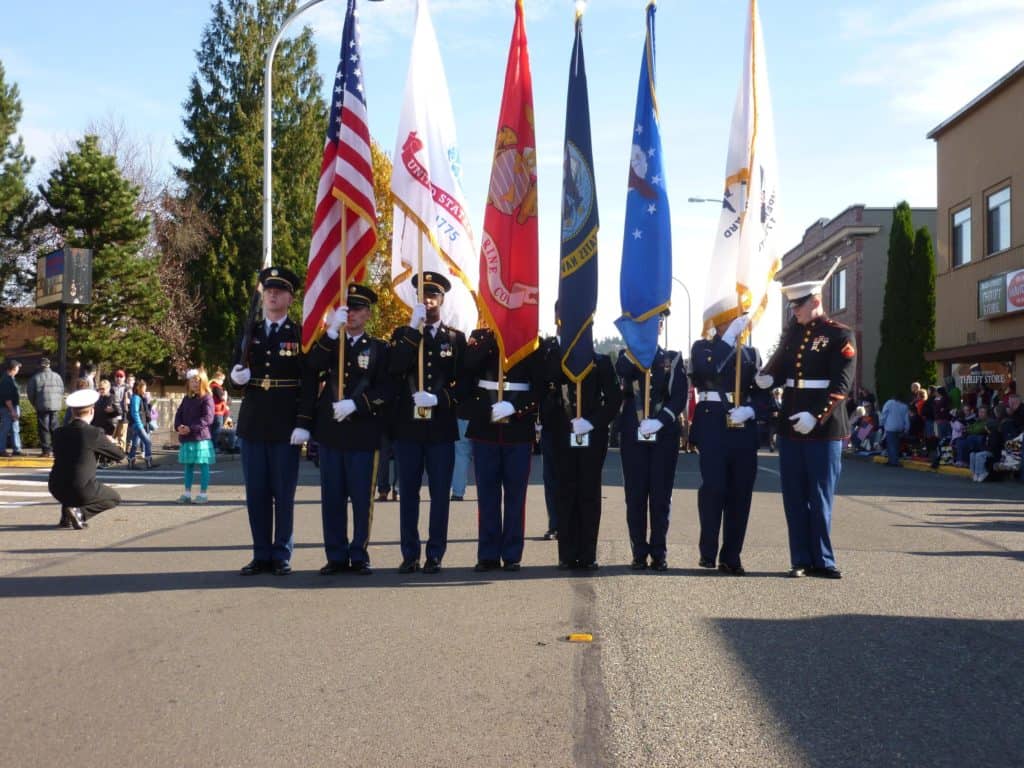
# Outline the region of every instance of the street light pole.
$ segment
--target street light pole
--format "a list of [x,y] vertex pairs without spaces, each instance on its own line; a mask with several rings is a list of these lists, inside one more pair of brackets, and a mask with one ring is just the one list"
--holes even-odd
[[[689,357],[690,349],[692,342],[692,301],[687,286],[678,278],[673,275],[672,280],[676,283],[683,289],[687,299],[687,343],[684,357]],[[666,325],[666,349],[668,345],[667,338],[667,322]]]
[[693,203],[702,203],[706,202],[711,203],[723,204],[724,200],[721,198],[693,197],[689,197],[686,202]]

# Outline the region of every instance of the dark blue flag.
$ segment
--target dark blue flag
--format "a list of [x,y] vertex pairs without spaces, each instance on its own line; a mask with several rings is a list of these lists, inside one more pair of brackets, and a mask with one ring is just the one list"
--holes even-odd
[[594,365],[593,320],[596,308],[598,284],[597,237],[599,222],[593,166],[587,85],[582,42],[582,13],[576,15],[575,34],[569,77],[564,152],[560,271],[557,317],[562,354],[561,367],[572,382],[582,381]]
[[672,264],[670,213],[664,175],[662,149],[655,91],[654,61],[655,57],[654,29],[655,5],[651,1],[646,10],[647,30],[633,126],[620,283],[622,315],[615,323],[627,345],[627,352],[642,369],[649,369],[657,351],[660,314],[668,308],[671,296]]

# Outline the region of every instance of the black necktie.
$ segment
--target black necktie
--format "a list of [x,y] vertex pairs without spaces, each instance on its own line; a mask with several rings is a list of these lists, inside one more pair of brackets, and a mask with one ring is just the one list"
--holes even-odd
[[272,322],[270,326],[270,331],[269,336],[271,337],[276,334],[276,333],[278,329],[278,323],[274,322]]

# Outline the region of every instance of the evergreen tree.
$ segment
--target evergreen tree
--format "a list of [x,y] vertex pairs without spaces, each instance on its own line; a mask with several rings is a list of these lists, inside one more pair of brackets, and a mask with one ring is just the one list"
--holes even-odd
[[159,287],[156,258],[139,256],[151,229],[148,216],[137,213],[139,188],[127,181],[120,172],[115,158],[101,152],[97,135],[87,135],[63,157],[40,192],[48,208],[44,220],[57,231],[64,246],[87,248],[93,250],[93,288],[91,304],[69,308],[68,358],[94,362],[107,369],[114,365],[145,372],[163,368],[169,349],[158,333],[168,311],[169,302]]
[[[186,196],[195,200],[216,233],[199,257],[190,263],[189,276],[193,289],[202,297],[203,311],[195,337],[208,365],[228,364],[262,260],[262,225],[264,60],[272,39],[295,6],[295,0],[216,0],[197,53],[198,70],[193,76],[185,106],[185,137],[176,144],[187,165],[176,170],[186,187]],[[273,263],[293,269],[301,278],[305,273],[322,149],[327,108],[320,94],[322,86],[311,30],[307,27],[298,36],[281,42],[276,53],[273,75]],[[294,306],[301,308],[300,296]]]
[[888,260],[880,334],[880,346],[876,360],[876,393],[881,404],[896,394],[906,394],[919,368],[913,362],[913,344],[911,340],[913,325],[911,294],[914,289],[913,256],[914,233],[909,203],[902,201],[894,210],[889,239]]
[[933,243],[929,230],[922,226],[915,234],[911,263],[912,282],[909,307],[910,323],[908,330],[911,357],[909,361],[917,368],[910,379],[926,385],[937,383],[937,371],[935,362],[926,360],[925,354],[934,350],[936,315],[935,281],[936,277]]
[[17,85],[7,84],[3,65],[0,61],[0,293],[8,300],[19,298],[30,286],[32,271],[27,269],[25,249],[22,245],[25,224],[30,218],[38,202],[27,186],[26,180],[34,161],[26,155],[22,138],[15,134],[22,115],[22,106]]

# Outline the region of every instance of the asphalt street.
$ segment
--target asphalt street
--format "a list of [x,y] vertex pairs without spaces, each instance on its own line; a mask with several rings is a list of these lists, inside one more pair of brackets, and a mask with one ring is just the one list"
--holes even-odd
[[[43,469],[0,469],[0,758],[5,766],[695,766],[1024,766],[1024,483],[972,483],[961,478],[845,460],[832,535],[844,580],[785,579],[788,558],[775,455],[763,453],[744,555],[745,579],[696,568],[698,457],[679,457],[667,573],[631,572],[619,457],[613,450],[606,463],[600,558],[604,567],[593,576],[567,576],[555,569],[556,544],[539,538],[546,525],[538,456],[529,494],[524,568],[518,574],[476,574],[475,488],[452,506],[449,549],[440,575],[398,575],[398,504],[376,504],[370,551],[375,574],[323,577],[318,470],[304,461],[297,503],[295,573],[287,577],[237,575],[251,553],[239,462],[227,459],[215,467],[208,506],[179,506],[180,471],[170,455],[151,471],[101,470],[106,481],[118,484],[126,504],[96,518],[85,532],[60,530]],[[592,632],[590,644],[568,643],[567,634]]]

